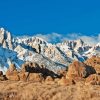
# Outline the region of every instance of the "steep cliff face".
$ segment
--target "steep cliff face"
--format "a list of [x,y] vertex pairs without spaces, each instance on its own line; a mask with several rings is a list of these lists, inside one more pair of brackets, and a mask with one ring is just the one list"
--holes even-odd
[[27,61],[31,61],[32,62],[34,61],[38,63],[43,64],[43,65],[51,70],[56,71],[61,69],[65,69],[73,60],[84,61],[88,58],[94,55],[100,55],[100,43],[94,46],[87,45],[84,41],[80,39],[78,40],[69,41],[65,41],[61,43],[53,44],[47,42],[39,37],[30,36],[32,37],[27,36],[21,37],[12,37],[11,33],[7,31],[3,28],[0,28],[0,70],[6,71],[5,70],[8,68],[9,64],[13,62],[17,67],[18,68],[20,68],[21,64],[22,64]]

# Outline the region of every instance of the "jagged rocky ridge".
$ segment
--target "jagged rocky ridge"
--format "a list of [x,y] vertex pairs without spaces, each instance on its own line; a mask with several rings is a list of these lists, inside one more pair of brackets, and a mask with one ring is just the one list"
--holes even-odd
[[84,61],[88,58],[92,57],[94,55],[100,55],[100,43],[96,44],[98,45],[93,46],[87,45],[89,44],[84,43],[84,41],[80,39],[78,40],[71,41],[67,40],[61,43],[53,44],[49,43],[42,39],[38,37],[12,37],[11,33],[7,31],[3,28],[0,28],[0,71],[1,69],[4,73],[5,72],[10,64],[13,63],[17,66],[17,69],[20,69],[20,67],[23,63],[28,62],[35,62],[46,67],[48,69],[54,72],[58,72],[57,71],[62,69],[66,69],[66,68],[73,60]]

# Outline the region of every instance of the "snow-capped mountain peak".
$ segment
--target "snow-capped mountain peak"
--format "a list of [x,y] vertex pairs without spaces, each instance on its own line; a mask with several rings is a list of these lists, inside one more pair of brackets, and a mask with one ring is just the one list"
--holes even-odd
[[43,64],[44,66],[53,71],[57,72],[57,70],[64,69],[74,60],[84,61],[85,60],[93,55],[100,55],[100,43],[99,43],[95,46],[90,46],[85,43],[84,42],[84,41],[80,39],[76,40],[71,40],[65,41],[61,43],[54,44],[46,42],[45,40],[39,37],[30,36],[18,37],[12,37],[11,33],[7,31],[3,28],[0,28],[0,70],[5,71],[8,67],[10,62],[16,64],[17,68],[20,68],[23,63],[28,61],[35,62],[39,63],[41,65]]

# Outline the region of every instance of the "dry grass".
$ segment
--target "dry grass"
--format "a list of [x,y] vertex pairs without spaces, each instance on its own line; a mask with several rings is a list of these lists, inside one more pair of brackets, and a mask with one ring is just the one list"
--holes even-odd
[[85,83],[78,83],[75,85],[65,86],[61,86],[56,83],[52,82],[48,83],[44,82],[46,83],[35,82],[37,83],[31,82],[14,81],[1,81],[0,84],[0,100],[100,100],[100,86],[98,85],[91,85],[87,86],[83,84]]

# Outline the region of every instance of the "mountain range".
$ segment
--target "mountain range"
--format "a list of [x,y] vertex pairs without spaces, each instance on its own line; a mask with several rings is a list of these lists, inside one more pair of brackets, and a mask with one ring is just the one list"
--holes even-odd
[[30,37],[24,36],[18,37],[20,36],[13,37],[11,33],[7,31],[3,28],[0,28],[0,70],[4,72],[5,73],[11,63],[14,63],[17,67],[17,69],[20,69],[22,64],[26,62],[35,62],[39,64],[40,65],[44,66],[50,70],[56,72],[61,69],[66,69],[73,60],[77,60],[82,62],[91,57],[94,55],[100,56],[100,43],[97,43],[97,45],[91,45],[87,44],[83,41],[86,41],[81,39],[75,40],[67,40],[60,43],[56,43],[56,44],[49,43],[43,39],[39,37],[32,36]]

